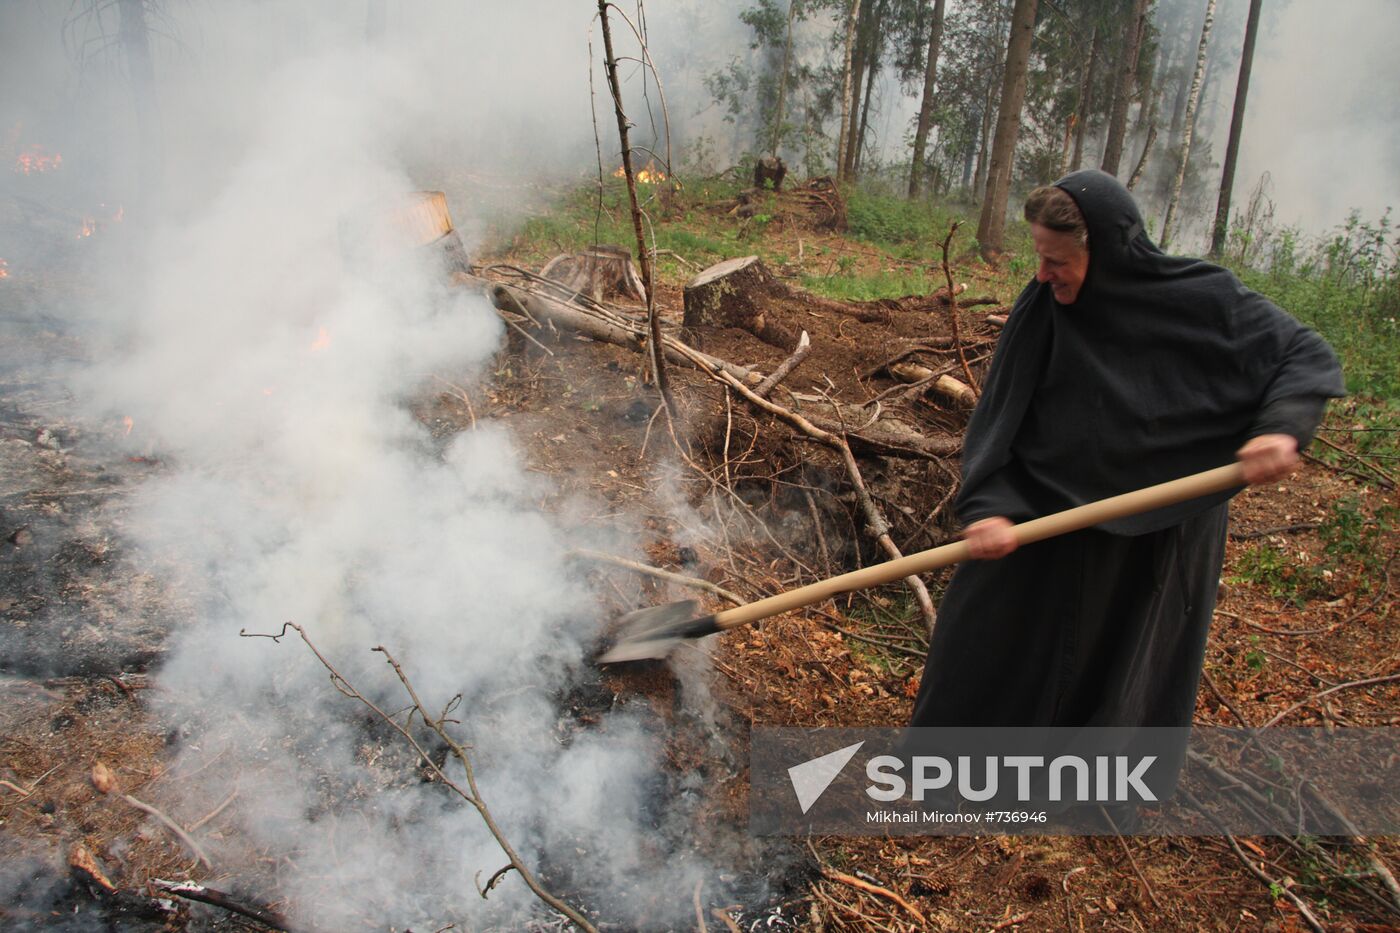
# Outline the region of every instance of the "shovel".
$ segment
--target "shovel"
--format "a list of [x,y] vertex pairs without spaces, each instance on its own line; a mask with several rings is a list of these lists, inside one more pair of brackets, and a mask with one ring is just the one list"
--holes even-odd
[[[971,556],[967,542],[960,541],[840,575],[750,603],[711,614],[698,614],[698,602],[690,600],[634,611],[620,619],[612,647],[598,658],[600,664],[664,658],[682,642],[717,633],[817,603],[844,593],[877,586],[968,560]],[[1012,527],[1019,546],[1245,485],[1242,464],[1236,463],[1058,512]]]

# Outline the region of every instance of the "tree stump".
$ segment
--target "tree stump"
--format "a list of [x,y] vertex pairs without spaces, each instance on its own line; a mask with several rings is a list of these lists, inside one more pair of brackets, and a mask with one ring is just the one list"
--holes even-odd
[[452,223],[445,194],[440,191],[419,191],[379,200],[362,206],[343,218],[339,226],[341,253],[347,265],[371,274],[402,274],[399,266],[407,256],[423,253],[437,254],[447,274],[468,272],[470,265],[463,243]]
[[774,318],[770,308],[788,294],[788,290],[774,278],[757,256],[747,256],[723,261],[700,272],[684,288],[684,326],[689,331],[702,326],[743,329],[764,342],[791,353],[798,346],[798,336]]
[[783,160],[775,155],[765,155],[756,161],[754,171],[754,188],[762,190],[769,181],[774,191],[781,191],[783,181],[787,173],[787,168]]
[[601,245],[575,253],[559,255],[550,260],[539,275],[559,283],[571,291],[586,295],[600,302],[606,295],[615,294],[646,303],[645,289],[633,265],[630,251],[618,246]]

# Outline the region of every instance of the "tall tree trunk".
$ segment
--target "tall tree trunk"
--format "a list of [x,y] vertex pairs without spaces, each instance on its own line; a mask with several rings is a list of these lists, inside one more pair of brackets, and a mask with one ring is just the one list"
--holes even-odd
[[875,0],[862,4],[857,31],[856,44],[853,63],[853,91],[847,126],[847,140],[841,168],[841,177],[849,181],[854,176],[855,151],[858,146],[857,135],[859,129],[860,103],[863,91],[863,81],[868,62],[871,7]]
[[1026,86],[1027,66],[1034,32],[1037,0],[1017,0],[1013,10],[996,132],[988,175],[987,193],[983,203],[977,236],[983,257],[988,258],[1003,251],[1003,238],[1008,197],[1015,150]]
[[836,173],[839,179],[844,179],[844,160],[849,141],[848,128],[852,103],[853,59],[857,26],[861,0],[851,0],[851,6],[847,24],[844,53],[844,64],[840,123],[838,127],[838,140],[836,162]]
[[993,107],[989,98],[984,103],[981,114],[980,133],[978,139],[976,164],[973,182],[973,197],[980,199],[985,194],[987,177],[987,167],[990,155]]
[[[878,49],[873,49],[865,82],[864,102],[861,111],[860,123],[853,150],[854,158],[851,175],[852,179],[858,178],[861,170],[865,148],[864,143],[867,134],[873,91],[880,64],[877,55]],[[872,45],[879,40],[872,39]]]
[[1141,155],[1131,176],[1126,186],[1127,190],[1133,191],[1141,181],[1149,157],[1158,135],[1158,129],[1156,123],[1156,104],[1155,99],[1152,106],[1152,112],[1148,120],[1147,132]]
[[628,129],[629,123],[624,112],[617,70],[617,59],[614,52],[608,18],[609,0],[598,0],[598,8],[605,53],[605,70],[614,105],[619,135],[624,173],[626,179],[634,231],[638,249],[638,257],[646,298],[649,333],[648,348],[655,382],[669,416],[675,418],[677,410],[671,392],[665,365],[661,328],[655,302],[656,296],[652,272],[652,264],[644,233],[642,214],[638,202]]
[[1170,190],[1166,214],[1159,243],[1164,250],[1168,247],[1187,168],[1195,126],[1196,114],[1207,57],[1209,38],[1215,15],[1216,0],[1207,0],[1203,25],[1198,49],[1196,65],[1188,98],[1177,171]]
[[1159,48],[1148,82],[1150,101],[1140,109],[1140,118],[1134,134],[1144,134],[1144,141],[1141,154],[1126,185],[1128,191],[1133,191],[1141,181],[1158,136],[1158,115],[1161,96],[1156,89],[1156,76],[1162,72],[1163,58],[1163,51]]
[[136,201],[142,214],[157,195],[163,171],[163,154],[160,141],[160,116],[155,87],[154,72],[143,0],[118,0],[119,20],[119,41],[127,70],[132,96],[138,144],[138,185]]
[[913,155],[908,190],[908,195],[912,200],[920,195],[924,160],[928,136],[931,127],[937,67],[943,32],[946,0],[935,0],[926,63],[922,96],[913,147]]
[[1122,57],[1101,168],[1114,176],[1118,173],[1126,134],[1127,116],[1135,84],[1138,59],[1145,28],[1150,0],[1134,0],[1133,14],[1127,26],[1126,43]]
[[1224,161],[1221,186],[1212,235],[1210,253],[1212,257],[1218,259],[1223,255],[1228,228],[1229,213],[1253,57],[1262,4],[1262,0],[1251,0],[1248,16],[1228,141]]
[[876,59],[880,40],[878,33],[881,3],[877,0],[868,0],[862,8],[858,39],[855,81],[855,93],[850,121],[848,147],[846,153],[845,172],[847,180],[854,180],[858,173],[872,84],[877,67]]
[[781,140],[788,75],[790,64],[794,16],[797,10],[799,0],[790,0],[787,21],[785,42],[778,87],[778,94],[774,118],[771,151],[773,155],[777,156]]
[[1080,100],[1077,110],[1079,118],[1075,133],[1074,150],[1070,164],[1064,168],[1068,171],[1077,171],[1082,167],[1085,136],[1093,105],[1093,79],[1102,44],[1102,28],[1096,23],[1092,35],[1088,60],[1085,65],[1080,94]]

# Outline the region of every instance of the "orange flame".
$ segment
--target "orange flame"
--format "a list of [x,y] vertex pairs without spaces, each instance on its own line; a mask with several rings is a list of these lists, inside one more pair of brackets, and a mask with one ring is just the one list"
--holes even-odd
[[310,346],[310,351],[314,353],[322,351],[330,346],[331,340],[328,330],[324,327],[320,327],[317,337]]
[[[668,177],[666,173],[657,168],[653,160],[649,160],[646,167],[637,172],[635,177],[638,182],[645,184],[656,184],[666,181]],[[625,167],[620,166],[612,175],[618,178],[626,178]]]
[[124,416],[122,420],[125,429],[124,434],[129,436],[134,427],[134,419],[130,416]]
[[33,145],[17,156],[14,168],[15,172],[27,175],[55,171],[61,168],[62,162],[62,155],[57,153],[49,154],[40,145]]
[[75,236],[80,239],[92,236],[97,231],[97,224],[96,220],[90,217],[85,217],[84,216],[81,231]]
[[8,268],[8,264],[4,259],[0,259],[0,279],[8,278],[10,274]]

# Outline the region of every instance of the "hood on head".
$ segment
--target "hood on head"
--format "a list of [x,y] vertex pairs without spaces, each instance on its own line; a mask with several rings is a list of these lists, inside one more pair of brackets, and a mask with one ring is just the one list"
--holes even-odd
[[1142,216],[1132,194],[1113,176],[1100,170],[1092,169],[1069,174],[1055,183],[1055,187],[1062,189],[1074,199],[1085,219],[1089,233],[1091,264],[1099,260],[1117,262],[1126,259],[1129,244],[1144,232]]

